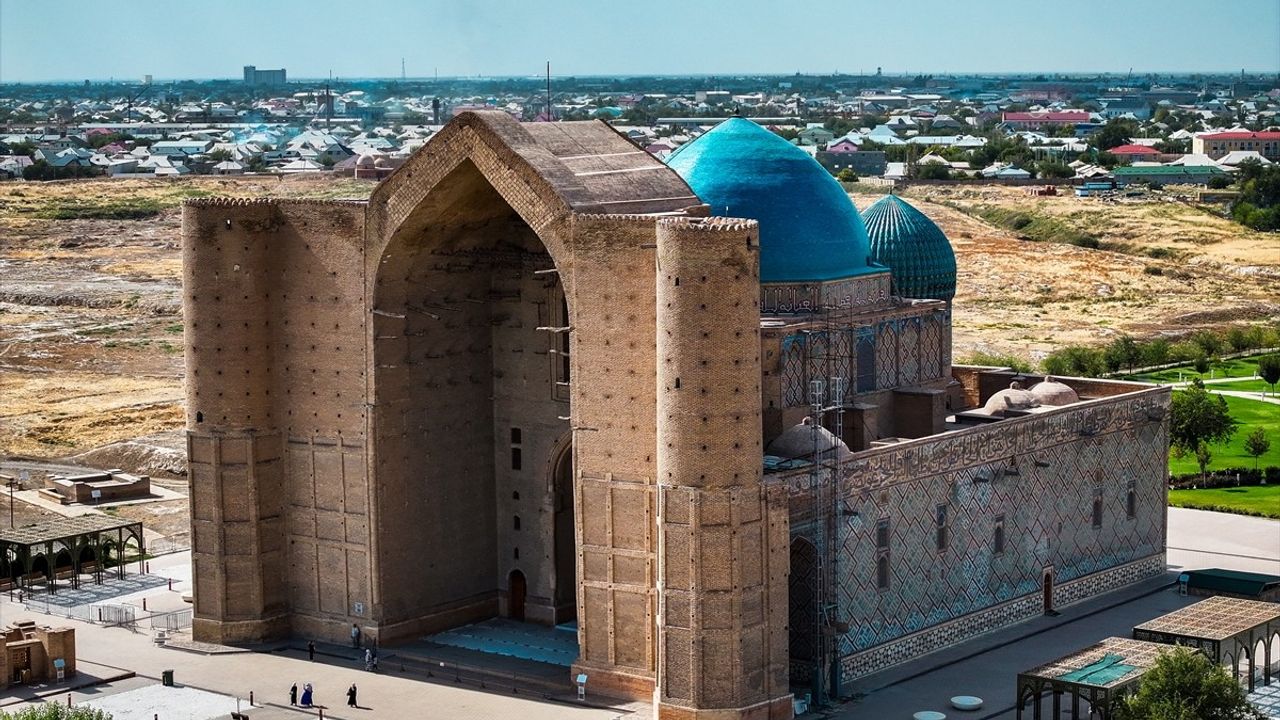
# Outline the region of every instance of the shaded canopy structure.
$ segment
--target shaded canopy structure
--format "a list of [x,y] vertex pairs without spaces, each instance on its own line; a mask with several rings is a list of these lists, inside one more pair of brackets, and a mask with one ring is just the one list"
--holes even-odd
[[1271,666],[1276,653],[1280,651],[1280,604],[1222,596],[1215,596],[1137,626],[1133,629],[1133,637],[1138,640],[1191,647],[1204,652],[1211,660],[1231,668],[1235,677],[1239,678],[1242,663],[1247,666],[1249,692],[1255,689],[1255,677],[1258,667],[1262,667],[1264,684],[1270,685],[1272,677]]
[[108,563],[113,564],[120,579],[125,575],[126,546],[131,543],[136,545],[140,564],[145,551],[142,523],[101,515],[82,515],[75,517],[60,517],[12,529],[0,530],[0,581],[12,587],[30,587],[33,582],[42,579],[47,581],[50,592],[56,591],[56,580],[60,574],[69,577],[74,588],[78,586],[80,573],[92,572],[96,582],[101,583]]
[[[1076,720],[1097,716],[1102,720],[1110,718],[1117,699],[1134,688],[1159,655],[1168,649],[1167,645],[1125,638],[1109,637],[1096,644],[1036,668],[1017,674],[1017,704],[1016,717],[1021,720],[1028,705],[1032,707],[1032,719],[1037,720],[1044,718],[1042,702],[1045,693],[1051,696],[1052,711],[1047,717],[1062,718],[1063,695],[1070,695],[1071,719]],[[1088,704],[1082,709],[1082,701]]]

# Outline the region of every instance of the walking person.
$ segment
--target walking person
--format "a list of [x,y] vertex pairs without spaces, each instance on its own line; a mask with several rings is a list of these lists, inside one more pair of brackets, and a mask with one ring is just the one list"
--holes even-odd
[[372,650],[369,648],[365,649],[364,659],[365,667],[366,671],[372,671],[373,661]]
[[378,652],[376,644],[372,649],[372,671],[376,673],[378,670]]
[[303,689],[301,700],[301,707],[312,707],[314,698],[313,697],[313,689],[311,683],[305,683]]
[[348,707],[358,707],[357,700],[357,686],[353,683],[347,692],[348,702]]
[[307,645],[307,649],[309,660],[310,661],[314,662],[315,654],[315,645],[314,641],[309,641]]
[[350,633],[353,648],[360,648],[360,642],[361,632],[358,626],[353,623]]
[[296,706],[298,698],[298,688],[295,682],[291,687],[289,691],[289,702],[290,706]]

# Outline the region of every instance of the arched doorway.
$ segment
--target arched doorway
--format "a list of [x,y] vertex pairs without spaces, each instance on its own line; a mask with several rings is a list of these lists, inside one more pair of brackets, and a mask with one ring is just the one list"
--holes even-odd
[[524,621],[525,617],[525,605],[527,589],[524,574],[519,570],[512,570],[508,577],[508,617],[513,620]]
[[556,461],[553,473],[554,528],[553,533],[555,578],[554,599],[556,624],[563,623],[576,619],[576,563],[573,476],[573,447],[571,441],[564,445]]
[[1043,614],[1048,615],[1052,615],[1056,614],[1053,601],[1053,590],[1054,586],[1053,573],[1052,569],[1046,569],[1043,574],[1042,585]]
[[430,633],[498,616],[550,625],[576,616],[572,451],[560,458],[560,440],[568,431],[572,299],[570,279],[559,276],[567,258],[554,236],[545,238],[509,200],[477,162],[465,158],[420,195],[396,187],[416,170],[405,167],[379,191],[390,193],[385,206],[405,208],[383,231],[386,242],[372,267],[371,372],[374,377],[373,436],[379,524],[384,558],[423,557],[431,559],[384,586],[380,621],[387,624],[410,623]]

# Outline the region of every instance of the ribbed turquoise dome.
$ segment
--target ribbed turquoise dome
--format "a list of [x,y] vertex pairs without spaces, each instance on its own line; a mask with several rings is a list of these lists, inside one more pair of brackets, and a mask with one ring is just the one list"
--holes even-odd
[[946,236],[936,224],[918,210],[895,195],[887,195],[867,208],[862,215],[870,240],[870,249],[874,261],[891,269],[893,294],[906,298],[951,300],[956,294],[957,274],[955,254]]
[[747,118],[731,118],[673,152],[666,161],[710,207],[712,215],[753,219],[759,221],[761,252],[761,282],[799,282],[833,280],[882,269],[869,267],[868,234],[851,200],[834,178],[804,151]]

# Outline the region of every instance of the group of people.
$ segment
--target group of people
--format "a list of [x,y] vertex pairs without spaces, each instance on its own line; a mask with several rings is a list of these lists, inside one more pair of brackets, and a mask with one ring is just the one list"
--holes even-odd
[[[304,683],[301,698],[298,697],[298,687],[296,683],[291,686],[289,693],[290,706],[298,706],[306,708],[314,707],[314,698],[313,687],[311,683]],[[347,703],[349,707],[358,707],[357,697],[358,693],[357,686],[353,683],[347,691]]]
[[[304,683],[302,690],[301,698],[299,698],[298,684],[294,683],[289,690],[290,706],[313,707],[315,701],[312,683]],[[376,672],[378,668],[378,654],[376,646],[364,647],[364,661],[366,671]],[[358,625],[353,623],[350,634],[353,647],[358,650],[361,646],[361,638],[362,634]],[[357,701],[358,689],[354,682],[347,691],[348,707],[359,707]],[[307,645],[308,659],[314,662],[316,649],[314,641],[309,641]]]

